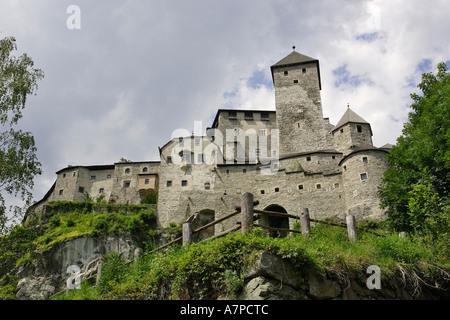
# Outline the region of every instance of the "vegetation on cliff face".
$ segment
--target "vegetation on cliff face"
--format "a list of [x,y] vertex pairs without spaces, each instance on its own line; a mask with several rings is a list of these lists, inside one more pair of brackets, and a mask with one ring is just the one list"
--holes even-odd
[[81,290],[73,290],[67,296],[65,293],[53,298],[58,299],[200,299],[235,298],[244,286],[243,275],[245,270],[261,251],[269,251],[289,261],[305,276],[308,271],[320,276],[331,275],[346,282],[351,277],[363,277],[369,264],[380,266],[383,283],[395,279],[403,285],[419,290],[426,284],[434,285],[450,275],[450,264],[447,256],[437,251],[428,239],[418,238],[402,238],[392,234],[381,237],[368,233],[363,233],[357,242],[348,241],[346,229],[329,226],[316,226],[308,237],[293,234],[284,238],[273,238],[268,236],[261,229],[255,228],[250,234],[243,236],[239,232],[230,234],[222,238],[197,243],[186,247],[174,246],[165,252],[144,253],[136,263],[129,263],[113,252],[105,257],[99,286],[83,284]]

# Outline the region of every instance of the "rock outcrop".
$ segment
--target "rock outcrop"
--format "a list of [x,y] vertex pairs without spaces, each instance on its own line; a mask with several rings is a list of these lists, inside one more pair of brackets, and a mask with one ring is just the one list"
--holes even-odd
[[47,299],[50,296],[58,292],[67,288],[69,277],[73,276],[74,269],[77,271],[77,276],[80,280],[85,279],[94,274],[97,270],[99,258],[105,254],[112,251],[120,253],[126,258],[130,258],[133,254],[136,246],[131,239],[119,236],[108,235],[101,237],[84,237],[73,239],[57,244],[47,251],[42,253],[41,256],[33,267],[27,266],[19,268],[17,275],[19,279],[16,296],[18,299],[27,300]]

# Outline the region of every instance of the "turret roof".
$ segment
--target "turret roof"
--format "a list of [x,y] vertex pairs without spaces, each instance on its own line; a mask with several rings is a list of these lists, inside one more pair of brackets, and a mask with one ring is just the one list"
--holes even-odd
[[347,110],[337,124],[333,130],[333,131],[336,130],[345,124],[350,123],[358,123],[369,124],[369,122],[368,122],[361,117],[348,107]]
[[300,64],[308,63],[313,62],[317,62],[318,60],[305,55],[299,53],[295,51],[294,51],[288,55],[275,64],[271,66],[271,68],[284,66]]

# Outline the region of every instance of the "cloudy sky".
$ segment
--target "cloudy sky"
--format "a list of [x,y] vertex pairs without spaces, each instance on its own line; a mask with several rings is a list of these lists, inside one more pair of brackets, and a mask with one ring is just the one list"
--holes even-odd
[[[35,136],[43,174],[35,179],[35,200],[40,200],[56,178],[55,171],[70,165],[112,164],[122,157],[133,161],[158,160],[158,147],[166,143],[175,129],[193,130],[194,121],[202,121],[204,128],[210,126],[218,108],[274,110],[274,94],[269,67],[290,53],[295,43],[296,51],[320,60],[324,117],[329,117],[332,124],[337,123],[349,104],[354,111],[372,124],[374,146],[395,143],[409,112],[410,93],[416,92],[423,72],[435,71],[438,62],[450,60],[450,36],[449,1],[391,1],[209,0],[69,0],[0,0],[0,37],[13,36],[17,38],[18,54],[26,52],[45,73],[36,95],[28,99],[21,127]],[[72,10],[67,9],[74,4],[80,9],[79,30]]]

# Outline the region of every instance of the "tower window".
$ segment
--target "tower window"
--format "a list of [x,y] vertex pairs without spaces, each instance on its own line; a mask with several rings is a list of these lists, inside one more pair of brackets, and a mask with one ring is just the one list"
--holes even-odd
[[125,174],[130,174],[131,171],[130,168],[126,168],[125,170]]
[[284,71],[284,75],[288,75],[288,71]]
[[167,187],[171,187],[172,185],[172,181],[167,181]]
[[340,129],[340,133],[343,133],[345,131],[342,129]]
[[367,174],[366,173],[362,173],[360,176],[362,181],[367,180]]
[[357,132],[361,133],[362,131],[362,126],[361,125],[357,125]]
[[91,175],[93,176],[90,176],[90,180],[96,180],[96,176],[95,175]]
[[319,189],[317,190],[321,189],[321,184],[317,184],[316,187],[316,189]]
[[149,178],[145,179],[144,184],[149,184],[149,179],[147,179]]
[[244,118],[247,120],[253,120],[253,112],[245,112],[244,114]]
[[63,189],[62,189],[60,190],[59,191],[59,195],[63,195]]
[[231,119],[237,119],[237,112],[233,111],[229,111],[228,114],[228,118]]
[[124,188],[129,188],[130,186],[130,181],[124,181]]
[[269,120],[269,113],[267,112],[262,112],[261,115],[261,120]]
[[210,190],[210,183],[208,182],[207,181],[204,185],[205,190]]
[[172,157],[170,156],[167,157],[167,161],[168,165],[170,163],[172,163]]
[[148,168],[146,167],[144,167],[142,171],[144,172],[148,172]]
[[302,73],[305,74],[306,72],[306,68],[302,68]]
[[311,161],[311,157],[309,156],[307,157],[306,158],[307,161]]
[[99,191],[100,194],[104,193],[104,188],[100,188]]
[[247,169],[243,169],[242,172],[245,173],[247,172]]
[[294,79],[296,80],[293,80],[293,83],[297,84],[298,83],[298,79]]
[[78,192],[80,193],[84,193],[84,187],[79,187]]
[[275,190],[275,192],[279,192],[279,187],[276,187]]
[[182,187],[183,187],[187,186],[187,180],[182,180],[182,184],[181,182]]
[[265,190],[260,190],[260,192],[261,194],[265,194]]
[[363,163],[368,163],[368,158],[367,157],[363,157],[362,159]]
[[303,190],[303,185],[298,185],[298,189],[301,190]]

